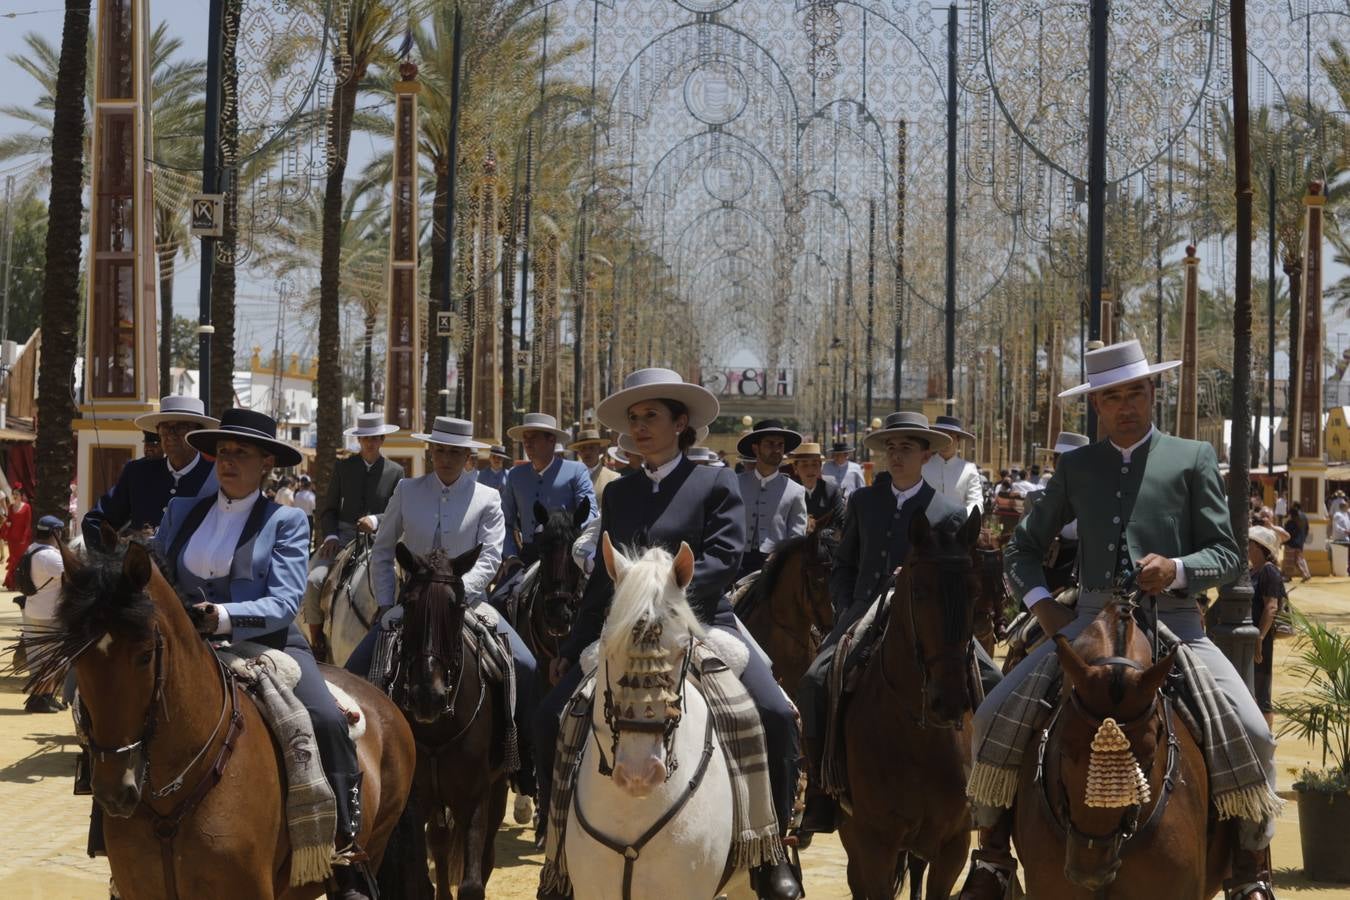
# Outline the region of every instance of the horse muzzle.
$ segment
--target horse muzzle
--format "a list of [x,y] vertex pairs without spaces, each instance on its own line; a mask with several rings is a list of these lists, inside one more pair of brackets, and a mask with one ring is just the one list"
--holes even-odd
[[428,725],[435,723],[447,710],[448,702],[446,693],[427,685],[417,685],[409,690],[408,714],[419,724]]
[[121,819],[128,818],[133,814],[140,803],[142,791],[137,774],[140,764],[132,765],[130,759],[127,765],[117,772],[110,773],[106,776],[99,772],[99,767],[95,768],[91,784],[93,796],[108,816]]
[[645,799],[655,789],[666,782],[667,772],[665,764],[658,758],[651,756],[635,765],[630,765],[622,761],[616,761],[612,778],[616,785],[635,799]]
[[1085,842],[1085,836],[1072,834],[1066,840],[1064,875],[1070,883],[1089,891],[1098,891],[1113,883],[1121,867],[1120,849],[1122,843],[1118,835],[1110,835],[1103,839],[1092,838]]

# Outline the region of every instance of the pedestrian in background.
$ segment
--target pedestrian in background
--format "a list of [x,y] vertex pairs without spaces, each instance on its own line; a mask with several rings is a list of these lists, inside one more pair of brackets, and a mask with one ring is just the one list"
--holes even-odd
[[1304,547],[1309,528],[1309,523],[1301,508],[1301,504],[1296,500],[1291,505],[1289,514],[1285,520],[1284,527],[1289,536],[1285,544],[1285,561],[1294,563],[1301,575],[1304,583],[1312,577],[1304,554]]
[[1279,546],[1279,538],[1273,530],[1262,525],[1254,525],[1249,528],[1247,553],[1251,580],[1254,590],[1252,602],[1252,619],[1260,631],[1255,651],[1254,688],[1255,697],[1268,725],[1273,724],[1272,691],[1274,644],[1276,632],[1276,618],[1287,598],[1280,572],[1275,562]]

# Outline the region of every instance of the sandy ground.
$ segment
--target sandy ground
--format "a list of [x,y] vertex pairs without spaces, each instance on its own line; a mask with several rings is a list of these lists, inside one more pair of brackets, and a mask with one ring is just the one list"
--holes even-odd
[[[105,900],[107,871],[105,861],[88,859],[84,852],[90,804],[88,798],[72,797],[71,788],[76,753],[69,714],[31,715],[23,712],[19,678],[0,678],[0,807],[0,817],[9,822],[6,852],[0,856],[0,900]],[[1283,816],[1273,849],[1280,895],[1305,900],[1350,899],[1350,887],[1309,883],[1303,876],[1296,811],[1291,802]],[[506,826],[497,840],[499,866],[489,884],[488,895],[494,898],[533,898],[540,858],[521,827]],[[846,858],[836,838],[820,837],[804,856],[807,890],[811,900],[844,900],[849,897],[845,879]],[[1323,578],[1297,587],[1292,596],[1301,609],[1345,628],[1350,628],[1350,579]],[[1279,751],[1281,789],[1286,792],[1302,766],[1321,762],[1311,747],[1284,740]],[[1276,694],[1299,687],[1287,671],[1291,642],[1277,642]],[[17,609],[0,596],[0,627],[7,638],[18,620]],[[1346,849],[1350,852],[1350,835],[1346,835]]]

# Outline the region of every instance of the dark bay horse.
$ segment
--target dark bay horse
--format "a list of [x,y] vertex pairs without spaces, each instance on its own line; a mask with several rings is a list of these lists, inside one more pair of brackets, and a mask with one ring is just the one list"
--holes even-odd
[[[325,894],[323,882],[291,886],[282,753],[250,697],[221,664],[195,628],[179,596],[154,565],[146,548],[134,543],[109,552],[91,552],[88,562],[63,549],[65,572],[56,626],[38,639],[39,648],[29,660],[38,678],[74,665],[91,752],[93,794],[105,813],[104,838],[113,879],[126,900],[250,897],[271,900],[302,900]],[[358,841],[377,868],[405,806],[414,768],[413,737],[395,706],[368,683],[341,670],[324,667],[324,675],[361,704],[367,729],[356,745],[362,772],[363,822]]]
[[537,660],[541,694],[547,691],[549,664],[558,656],[561,643],[570,633],[585,582],[581,570],[573,561],[572,548],[589,516],[589,501],[583,500],[576,511],[561,509],[546,510],[538,501],[534,506],[535,520],[543,525],[532,541],[538,560],[537,567],[512,580],[510,588],[491,597],[491,602],[508,620]]
[[1004,577],[1003,549],[987,530],[982,530],[977,545],[973,550],[973,559],[980,588],[975,613],[974,636],[992,658],[997,643],[1004,639],[1007,630],[1006,611],[1009,595]]
[[[891,900],[898,892],[908,871],[912,876],[911,897],[947,898],[965,866],[972,820],[965,792],[971,756],[970,725],[973,710],[972,635],[978,585],[971,560],[979,529],[978,515],[973,513],[959,530],[933,529],[925,515],[914,516],[909,530],[910,556],[896,575],[883,638],[860,675],[858,685],[843,714],[848,783],[852,786],[851,809],[838,828],[848,856],[848,884],[857,900]],[[920,882],[927,866],[926,893]]]
[[[1056,900],[1107,895],[1116,900],[1199,900],[1213,896],[1222,888],[1234,829],[1211,820],[1208,777],[1201,748],[1160,689],[1173,665],[1172,655],[1153,662],[1149,643],[1124,604],[1111,604],[1071,643],[1061,634],[1054,638],[1064,677],[1061,700],[1047,727],[1042,768],[1035,752],[1027,752],[1018,788],[1014,832],[1030,897]],[[1104,798],[1088,793],[1088,775],[1094,766],[1109,767],[1089,749],[1096,735],[1122,732],[1129,746],[1122,756],[1128,769],[1137,766],[1149,786],[1144,796]]]
[[776,678],[792,694],[815,657],[821,641],[834,624],[828,584],[831,567],[831,513],[818,520],[815,528],[803,537],[790,538],[777,546],[757,581],[737,604],[736,612],[749,632],[769,656]]
[[464,625],[469,613],[461,577],[473,567],[482,546],[452,559],[417,556],[400,542],[395,552],[406,578],[402,594],[403,620],[390,691],[410,723],[416,743],[416,771],[410,805],[415,819],[426,824],[427,843],[436,865],[436,900],[450,900],[451,883],[456,883],[459,900],[481,900],[495,863],[494,842],[505,813],[508,786],[503,744],[510,716],[484,670],[483,658]]

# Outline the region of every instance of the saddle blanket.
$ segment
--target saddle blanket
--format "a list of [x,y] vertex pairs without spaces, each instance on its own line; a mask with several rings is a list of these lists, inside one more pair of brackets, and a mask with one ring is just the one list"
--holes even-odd
[[[1181,675],[1183,701],[1192,707],[1201,732],[1212,802],[1221,819],[1236,818],[1259,823],[1279,816],[1284,802],[1270,790],[1261,763],[1231,705],[1205,664],[1161,622],[1159,635],[1165,647],[1176,651],[1175,671]],[[1056,697],[1062,680],[1057,655],[1050,652],[1004,701],[976,752],[976,759],[966,791],[972,802],[986,807],[1011,808],[1015,799],[1022,761],[1034,735],[1044,727],[1044,722],[1056,705]]]
[[[283,652],[247,642],[224,645],[217,650],[222,662],[242,681],[248,684],[264,721],[283,751],[283,760],[286,772],[286,812],[288,833],[292,850],[291,885],[296,886],[326,880],[331,874],[336,824],[336,803],[317,752],[313,723],[307,711],[295,696],[293,690],[300,677],[299,665]],[[354,740],[364,732],[365,721],[354,701],[336,685],[326,683],[343,711],[356,710],[356,723],[348,714],[349,730]]]
[[[689,669],[713,716],[714,729],[724,753],[733,789],[733,842],[730,861],[737,870],[785,860],[772,802],[762,724],[757,710],[736,674],[748,664],[749,650],[731,635],[714,630],[695,644]],[[597,644],[590,645],[580,658],[584,678],[563,711],[555,761],[541,890],[570,894],[571,888],[564,851],[566,827],[578,771],[583,762],[590,725],[599,653]]]

